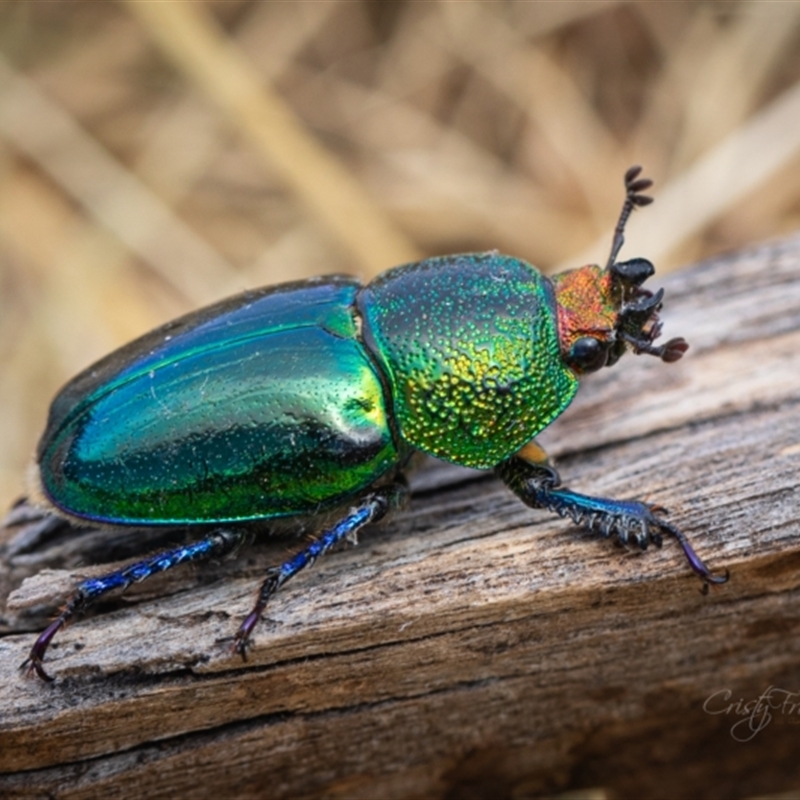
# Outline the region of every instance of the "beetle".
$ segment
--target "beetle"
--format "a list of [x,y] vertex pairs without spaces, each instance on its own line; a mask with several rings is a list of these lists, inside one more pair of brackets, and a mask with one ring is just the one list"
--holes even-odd
[[252,610],[236,632],[234,649],[245,658],[251,635],[271,596],[287,581],[337,544],[402,504],[407,494],[404,476],[416,451],[468,467],[491,469],[526,505],[569,517],[578,525],[644,548],[668,535],[676,539],[704,586],[725,582],[728,574],[713,574],[658,505],[583,495],[567,489],[534,437],[564,411],[575,395],[581,376],[615,364],[627,350],[656,356],[668,364],[681,358],[689,346],[681,337],[658,344],[663,289],[653,293],[641,286],[655,271],[646,258],[617,261],[630,212],[652,201],[642,192],[653,184],[634,166],[625,173],[625,197],[606,266],[590,265],[548,278],[526,262],[494,251],[437,257],[390,269],[365,286],[350,277],[332,276],[248,291],[170,322],[98,361],[68,383],[55,397],[37,450],[34,494],[54,515],[109,526],[198,526],[200,538],[80,584],[59,615],[36,640],[23,667],[50,681],[42,662],[51,640],[70,618],[107,593],[183,563],[227,555],[241,544],[252,521],[281,519],[336,520],[299,552],[267,573]]

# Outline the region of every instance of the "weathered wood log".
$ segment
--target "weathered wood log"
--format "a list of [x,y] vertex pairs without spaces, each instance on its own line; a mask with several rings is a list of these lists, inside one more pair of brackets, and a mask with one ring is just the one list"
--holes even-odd
[[[800,546],[797,485],[800,472],[800,236],[704,264],[666,279],[665,335],[684,335],[693,347],[678,365],[627,356],[619,366],[590,378],[569,411],[542,436],[569,486],[594,493],[641,498],[666,506],[711,567],[731,569],[731,581],[703,596],[674,541],[644,554],[619,548],[521,504],[492,476],[448,468],[421,473],[411,508],[363,534],[359,546],[333,553],[284,588],[270,604],[246,664],[229,653],[232,637],[267,566],[281,559],[292,542],[258,542],[232,561],[156,578],[64,630],[47,656],[55,684],[28,679],[18,670],[31,644],[43,608],[52,611],[79,577],[108,569],[76,564],[107,541],[97,534],[55,536],[5,555],[7,588],[46,563],[67,567],[30,578],[9,598],[0,653],[0,796],[117,797],[521,797],[599,786],[619,797],[743,797],[800,786],[797,735],[800,712]],[[750,716],[744,702],[763,700]]]

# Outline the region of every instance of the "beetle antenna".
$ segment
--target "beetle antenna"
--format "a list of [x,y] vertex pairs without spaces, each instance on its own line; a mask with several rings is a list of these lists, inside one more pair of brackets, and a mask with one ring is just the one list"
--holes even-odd
[[611,251],[606,269],[611,269],[624,243],[624,229],[630,215],[634,208],[648,205],[653,202],[653,198],[639,193],[654,185],[651,180],[646,178],[637,179],[642,170],[641,166],[636,165],[629,168],[625,174],[624,179],[626,190],[626,197],[614,233]]

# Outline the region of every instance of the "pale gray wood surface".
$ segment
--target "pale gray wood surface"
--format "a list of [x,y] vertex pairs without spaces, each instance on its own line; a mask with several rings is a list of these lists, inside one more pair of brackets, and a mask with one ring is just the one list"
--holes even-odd
[[0,580],[6,591],[46,564],[67,568],[30,577],[9,599],[0,646],[0,796],[220,797],[521,797],[600,786],[620,797],[745,797],[800,786],[797,746],[800,716],[773,709],[771,722],[748,742],[736,742],[729,731],[740,716],[707,714],[702,705],[713,692],[731,689],[731,701],[755,699],[769,687],[800,691],[800,546],[797,488],[800,460],[800,236],[704,264],[650,284],[666,287],[665,337],[684,335],[692,349],[677,365],[628,355],[615,367],[587,380],[572,407],[542,437],[569,487],[587,492],[644,499],[664,505],[712,567],[731,569],[731,582],[703,596],[674,541],[641,555],[576,530],[568,523],[525,508],[493,476],[444,468],[419,474],[412,506],[388,523],[363,532],[359,546],[333,553],[284,588],[270,605],[247,664],[229,654],[231,636],[250,607],[264,567],[281,559],[297,542],[258,543],[229,561],[156,578],[62,632],[47,661],[54,685],[28,679],[17,670],[45,618],[79,577],[108,570],[79,564],[109,546],[95,534],[46,542],[34,551],[8,556]]

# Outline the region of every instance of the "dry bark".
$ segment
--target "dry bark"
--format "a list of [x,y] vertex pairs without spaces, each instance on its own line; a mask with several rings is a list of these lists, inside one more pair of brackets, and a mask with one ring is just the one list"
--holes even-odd
[[800,465],[800,236],[703,264],[661,281],[666,289],[665,336],[685,335],[693,349],[675,366],[629,355],[618,366],[589,379],[571,408],[542,437],[571,488],[664,504],[711,566],[731,569],[731,582],[703,597],[676,544],[643,554],[627,551],[520,504],[493,476],[443,467],[419,474],[411,508],[363,534],[359,546],[333,553],[284,588],[270,605],[247,664],[229,654],[232,636],[267,565],[280,560],[294,543],[260,541],[231,561],[155,578],[64,631],[48,655],[54,685],[28,679],[18,670],[42,621],[79,577],[109,569],[80,565],[98,556],[127,557],[143,535],[111,540],[103,534],[66,532],[5,557],[5,591],[46,565],[60,567],[31,577],[9,598],[0,653],[0,794],[7,797],[341,797],[523,797],[598,786],[619,797],[745,797],[800,785],[796,735],[800,714],[784,704],[748,742],[747,715],[708,713],[726,706],[718,692],[731,690],[729,703],[800,690],[799,543],[795,486]]

